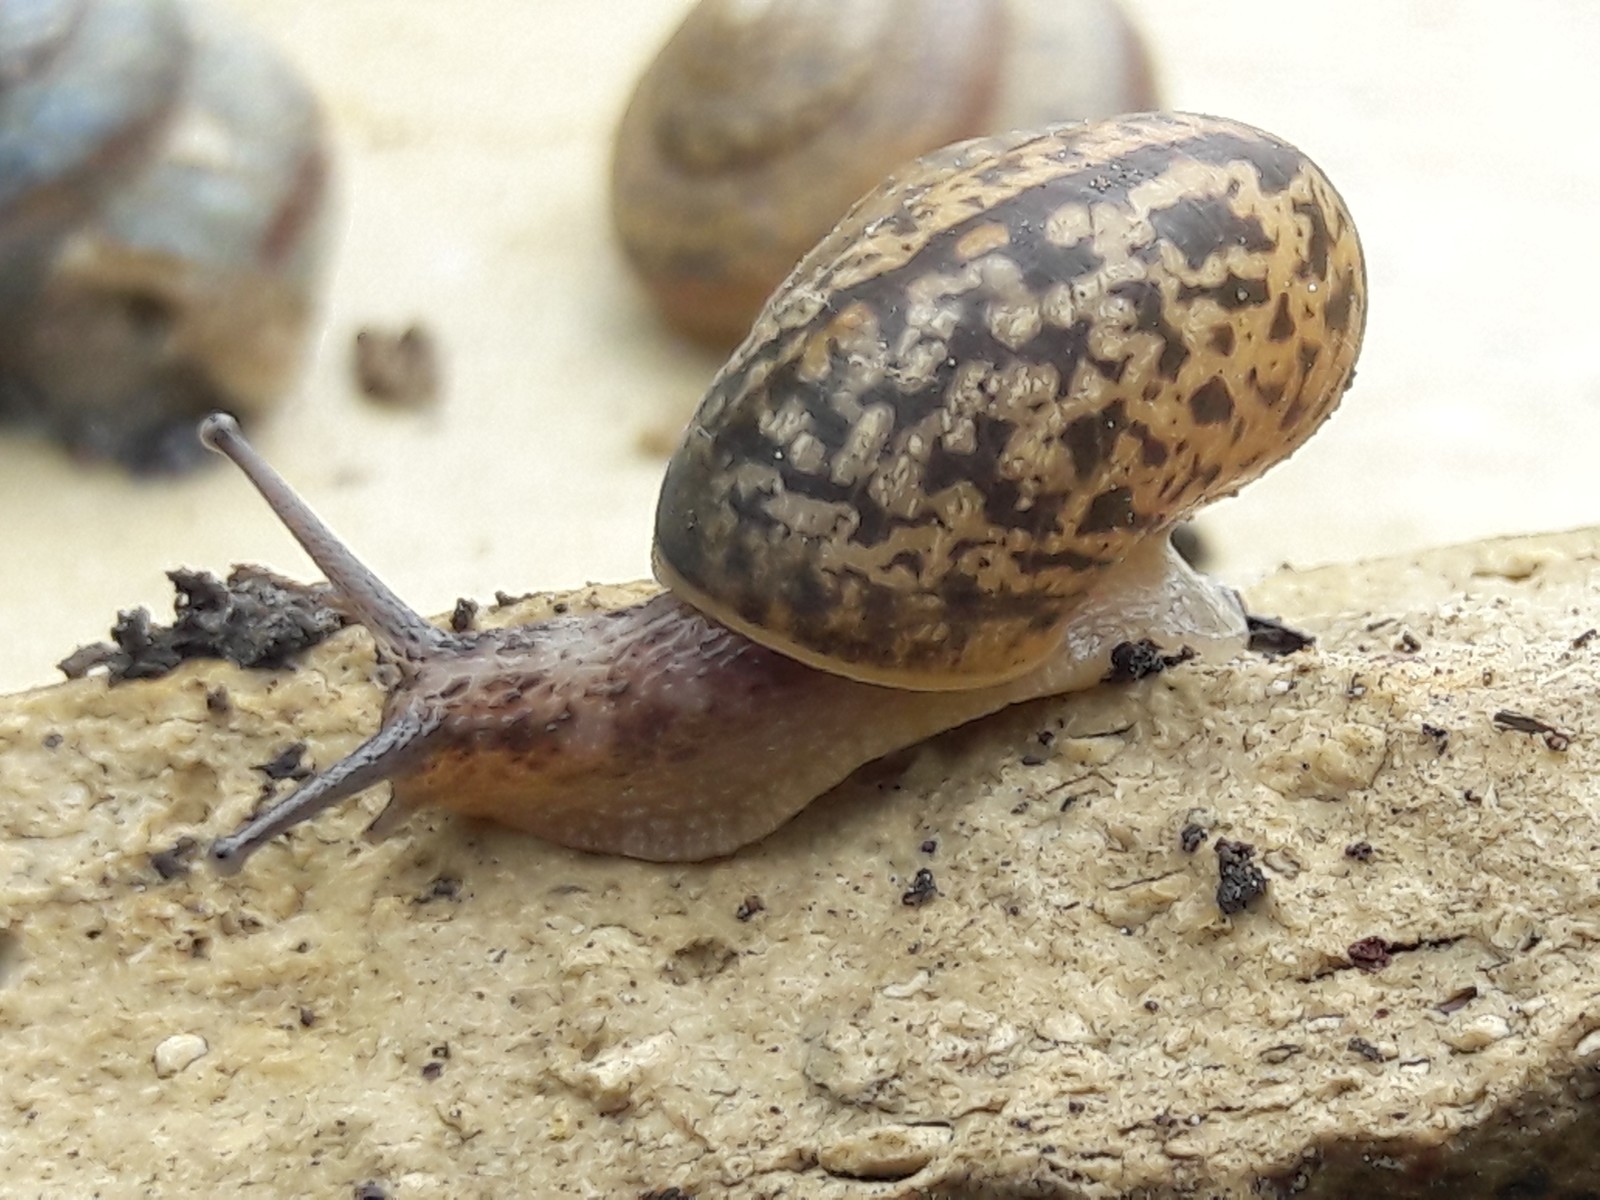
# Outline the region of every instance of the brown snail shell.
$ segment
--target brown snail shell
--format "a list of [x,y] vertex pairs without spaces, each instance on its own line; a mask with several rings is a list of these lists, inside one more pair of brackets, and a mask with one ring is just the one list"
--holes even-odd
[[1251,480],[1314,431],[1341,396],[1353,367],[1364,320],[1364,268],[1353,224],[1327,179],[1293,147],[1242,124],[1181,114],[1152,114],[963,143],[922,159],[863,200],[798,267],[711,386],[668,467],[656,524],[656,576],[705,613],[802,661],[899,687],[961,687],[1016,676],[1058,644],[1078,597],[1133,545]]
[[0,19],[0,147],[22,168],[0,186],[0,263],[13,263],[0,316],[0,412],[42,424],[80,453],[111,457],[138,471],[179,467],[195,460],[191,430],[197,418],[221,405],[250,420],[276,402],[297,375],[313,316],[326,243],[328,153],[316,100],[284,60],[222,9],[190,0],[25,0]]
[[354,558],[222,417],[208,419],[201,435],[243,469],[387,653],[399,674],[379,732],[360,748],[213,845],[213,861],[231,870],[283,830],[386,778],[403,804],[436,803],[578,848],[662,860],[713,858],[767,834],[864,762],[1012,703],[1094,685],[1124,642],[1236,651],[1244,620],[1234,595],[1192,573],[1172,552],[1167,533],[1197,506],[1235,491],[1296,450],[1336,407],[1351,378],[1367,314],[1364,262],[1351,216],[1323,173],[1289,143],[1238,122],[1181,114],[1151,114],[960,143],[915,163],[868,195],[802,263],[713,382],[667,471],[656,515],[655,570],[668,592],[626,609],[485,632],[445,633],[415,614]]
[[895,167],[939,146],[976,135],[1159,107],[1149,53],[1115,0],[701,0],[641,77],[616,134],[612,182],[613,216],[624,250],[669,322],[698,340],[726,349],[742,336],[764,300],[854,201]]

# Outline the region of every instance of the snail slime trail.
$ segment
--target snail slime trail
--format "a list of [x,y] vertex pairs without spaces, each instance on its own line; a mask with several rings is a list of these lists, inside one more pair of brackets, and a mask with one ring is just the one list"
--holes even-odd
[[713,382],[666,473],[656,516],[655,569],[667,592],[629,608],[492,631],[447,634],[411,611],[351,555],[221,416],[204,423],[204,440],[241,466],[398,668],[380,730],[356,751],[214,844],[212,861],[229,870],[291,826],[384,779],[400,805],[437,804],[581,849],[671,862],[719,857],[767,834],[866,761],[1021,700],[1093,686],[1121,641],[1230,653],[1242,646],[1243,616],[1230,592],[1194,574],[1169,548],[1170,528],[1202,505],[1235,491],[1293,452],[1336,407],[1352,375],[1366,313],[1364,264],[1354,225],[1329,180],[1292,145],[1238,122],[1183,114],[1148,114],[960,143],[916,162],[863,199],[797,268]]

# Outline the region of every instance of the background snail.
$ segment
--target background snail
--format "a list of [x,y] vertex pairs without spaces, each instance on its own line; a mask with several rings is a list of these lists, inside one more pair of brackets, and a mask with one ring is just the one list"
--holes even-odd
[[803,262],[714,381],[666,474],[656,520],[655,573],[671,591],[629,609],[459,636],[432,627],[374,579],[247,446],[228,417],[209,418],[201,436],[241,466],[399,667],[380,731],[369,742],[212,847],[214,862],[233,868],[280,831],[385,778],[403,803],[438,803],[579,848],[663,860],[715,858],[766,834],[866,760],[1019,700],[1088,686],[1102,676],[1112,646],[1142,636],[1167,646],[1235,643],[1243,618],[1230,594],[1196,577],[1172,554],[1165,532],[1194,507],[1235,490],[1296,449],[1336,406],[1353,372],[1366,316],[1364,265],[1355,227],[1330,182],[1294,147],[1244,124],[1160,113],[963,143],[923,159],[866,197]]
[[0,11],[0,278],[0,413],[37,421],[82,452],[113,457],[138,470],[180,466],[194,459],[193,422],[219,405],[249,418],[272,403],[293,380],[305,342],[323,257],[327,153],[315,100],[279,56],[218,8],[188,0],[17,0]]
[[695,338],[726,349],[740,339],[764,301],[806,252],[860,196],[897,166],[939,146],[981,134],[1160,107],[1147,49],[1114,0],[701,0],[641,77],[619,127],[613,162],[613,216],[623,247],[669,322]]

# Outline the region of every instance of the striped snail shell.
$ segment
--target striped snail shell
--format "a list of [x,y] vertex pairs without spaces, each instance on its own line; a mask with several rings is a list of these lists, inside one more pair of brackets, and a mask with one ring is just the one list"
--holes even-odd
[[714,381],[667,471],[657,511],[655,565],[667,592],[630,608],[478,633],[445,633],[421,619],[366,571],[222,418],[208,420],[202,436],[241,465],[397,666],[382,728],[368,743],[213,845],[213,861],[231,870],[280,832],[383,778],[403,805],[435,803],[579,848],[667,861],[713,858],[767,834],[864,762],[1012,703],[1094,685],[1123,642],[1236,652],[1244,621],[1234,594],[1193,574],[1169,548],[1170,527],[1198,506],[1231,493],[1295,451],[1336,407],[1352,376],[1367,313],[1363,257],[1352,220],[1327,178],[1292,145],[1237,122],[1181,114],[1138,116],[963,143],[923,159],[866,197],[803,262]]
[[277,401],[298,372],[321,275],[326,225],[327,148],[315,99],[282,58],[221,8],[191,0],[18,0],[0,9],[0,154],[9,168],[0,184],[0,297],[0,412],[41,424],[82,454],[115,458],[136,471],[179,467],[195,460],[191,430],[197,417],[222,405],[250,419]]
[[742,336],[764,300],[854,201],[897,166],[939,146],[981,134],[1160,107],[1148,52],[1115,0],[700,0],[641,77],[617,132],[613,162],[613,216],[624,250],[669,322],[698,340],[726,349]]

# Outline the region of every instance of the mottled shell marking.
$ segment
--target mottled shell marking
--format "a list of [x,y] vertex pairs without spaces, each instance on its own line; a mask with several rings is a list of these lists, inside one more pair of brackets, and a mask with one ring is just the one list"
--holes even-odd
[[1352,373],[1366,314],[1364,265],[1353,223],[1328,179],[1294,147],[1246,125],[1207,117],[1160,113],[965,143],[924,159],[863,200],[780,288],[709,391],[667,473],[656,519],[656,564],[661,581],[715,617],[786,654],[867,680],[917,688],[963,687],[1020,673],[1049,652],[1097,571],[1207,500],[1233,492],[1302,443],[1338,403]]

